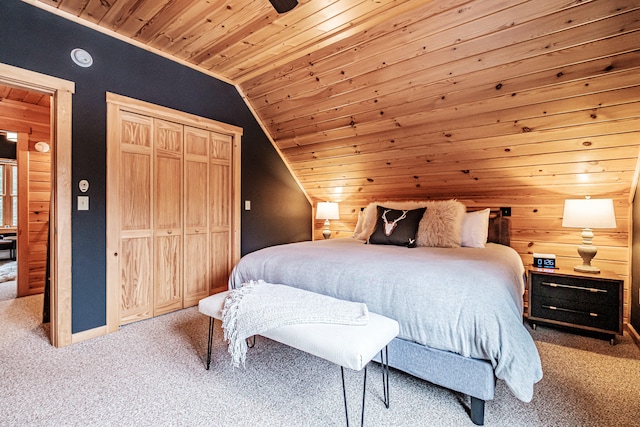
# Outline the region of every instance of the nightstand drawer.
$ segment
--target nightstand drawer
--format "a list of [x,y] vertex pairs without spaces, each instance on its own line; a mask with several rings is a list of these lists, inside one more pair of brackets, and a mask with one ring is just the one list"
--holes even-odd
[[618,307],[619,299],[619,287],[617,283],[591,280],[577,280],[574,278],[551,276],[532,274],[531,287],[534,296],[541,297],[554,298],[565,301],[575,301],[585,305],[598,306],[603,305],[612,308]]
[[573,324],[591,328],[609,331],[618,331],[618,320],[617,311],[611,309],[604,306],[600,306],[572,301],[568,301],[544,297],[535,297],[530,308],[530,318],[535,318],[556,321],[569,324]]

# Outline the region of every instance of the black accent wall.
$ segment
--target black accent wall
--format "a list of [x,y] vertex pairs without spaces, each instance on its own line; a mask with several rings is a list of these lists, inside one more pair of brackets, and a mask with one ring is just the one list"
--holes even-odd
[[[105,92],[111,92],[238,126],[243,128],[241,174],[242,200],[251,200],[251,211],[242,210],[241,241],[243,255],[267,246],[311,239],[311,206],[234,86],[166,59],[17,0],[1,0],[0,5],[0,62],[75,82],[76,90],[73,97],[72,166],[73,187],[72,242],[72,332],[76,333],[106,324],[106,117]],[[83,179],[89,180],[90,211],[76,211],[77,182]],[[78,47],[85,49],[93,56],[94,64],[89,68],[82,68],[71,62],[70,51]]]

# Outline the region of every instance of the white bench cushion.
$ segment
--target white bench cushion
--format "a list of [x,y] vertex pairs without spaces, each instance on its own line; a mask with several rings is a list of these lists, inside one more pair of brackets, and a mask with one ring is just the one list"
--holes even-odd
[[230,291],[225,291],[210,296],[199,301],[199,311],[204,314],[215,319],[222,320],[222,311],[224,306],[224,302],[226,298]]
[[[374,313],[369,312],[369,323],[365,326],[313,323],[288,325],[272,329],[261,334],[263,336],[324,359],[344,367],[359,371],[382,349],[399,334],[399,326],[397,321]],[[199,302],[199,312],[219,320],[222,320],[222,311],[228,291],[205,298]]]

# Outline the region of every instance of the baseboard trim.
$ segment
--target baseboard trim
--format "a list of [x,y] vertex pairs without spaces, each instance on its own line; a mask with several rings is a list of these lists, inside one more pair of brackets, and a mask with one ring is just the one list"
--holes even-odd
[[631,324],[627,324],[627,329],[630,335],[638,347],[640,347],[640,335]]
[[102,326],[96,328],[72,334],[72,344],[78,343],[83,341],[102,336],[107,334],[107,326]]

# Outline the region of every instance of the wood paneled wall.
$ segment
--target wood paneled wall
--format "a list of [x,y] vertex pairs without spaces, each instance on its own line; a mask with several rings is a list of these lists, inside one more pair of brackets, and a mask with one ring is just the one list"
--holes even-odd
[[[561,227],[564,199],[588,196],[614,199],[617,223],[616,230],[595,230],[594,244],[600,248],[593,264],[616,273],[625,279],[625,322],[629,315],[629,250],[630,198],[636,185],[640,135],[640,52],[638,46],[640,9],[630,1],[540,2],[526,2],[488,15],[486,19],[464,22],[464,14],[441,12],[439,20],[427,19],[371,40],[362,39],[359,48],[346,51],[291,67],[274,87],[275,79],[246,88],[248,94],[260,99],[258,111],[269,119],[278,145],[313,201],[341,201],[341,221],[331,221],[335,236],[348,236],[355,225],[357,210],[371,201],[457,198],[469,206],[512,207],[513,246],[528,265],[534,252],[556,253],[561,266],[568,268],[581,263],[576,248],[581,241],[580,230]],[[405,47],[416,52],[410,60],[384,47],[396,38],[407,36]],[[366,69],[365,55],[376,55],[378,67]],[[322,221],[315,221],[314,238],[321,238]],[[302,75],[312,68],[315,81]],[[421,44],[428,53],[417,53]]]
[[[51,174],[52,150],[46,153],[42,153],[35,150],[35,144],[41,140],[51,145],[50,134],[50,96],[19,89],[0,86],[0,129],[17,131],[27,133],[29,137],[28,152],[28,171],[19,171],[20,176],[28,179],[28,194],[19,194],[19,203],[28,203],[28,215],[24,218],[19,216],[19,227],[26,235],[20,237],[19,243],[28,245],[28,259],[18,259],[19,271],[28,274],[29,294],[35,294],[44,292],[46,268],[47,245],[49,232],[49,213],[51,189]],[[27,221],[26,225],[20,221]]]

